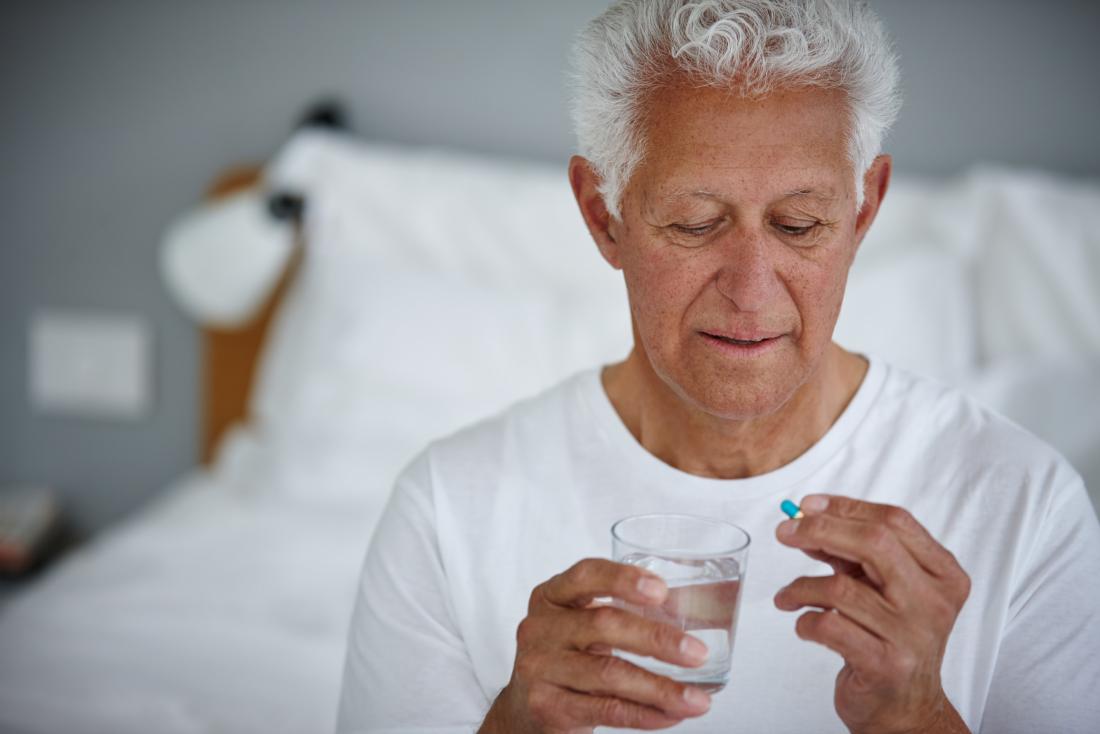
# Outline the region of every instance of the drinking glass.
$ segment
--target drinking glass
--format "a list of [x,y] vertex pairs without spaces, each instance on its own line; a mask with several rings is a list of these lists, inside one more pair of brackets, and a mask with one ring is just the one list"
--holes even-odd
[[669,587],[669,594],[661,605],[645,607],[615,599],[615,605],[644,617],[666,623],[692,634],[708,647],[708,656],[701,667],[693,668],[679,666],[621,650],[615,650],[614,654],[652,672],[714,692],[724,689],[729,679],[734,636],[738,615],[741,584],[745,575],[750,539],[749,534],[736,525],[716,519],[685,514],[658,513],[627,517],[613,524],[611,528],[613,559],[618,562],[638,566],[661,576]]

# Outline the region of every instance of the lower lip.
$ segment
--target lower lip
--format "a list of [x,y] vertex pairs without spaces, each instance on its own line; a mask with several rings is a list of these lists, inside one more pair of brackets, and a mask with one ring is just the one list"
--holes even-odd
[[702,333],[705,340],[725,353],[734,356],[753,357],[761,355],[771,351],[777,346],[781,337],[774,337],[751,344],[736,344],[708,334]]

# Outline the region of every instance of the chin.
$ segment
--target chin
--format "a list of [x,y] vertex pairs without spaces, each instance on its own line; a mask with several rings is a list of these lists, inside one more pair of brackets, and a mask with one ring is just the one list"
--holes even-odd
[[809,371],[802,362],[788,353],[766,361],[755,367],[732,368],[697,355],[688,360],[676,360],[679,364],[666,365],[671,368],[656,370],[667,386],[683,400],[701,411],[724,420],[748,420],[771,415],[784,407],[809,377]]
[[793,371],[770,371],[749,377],[730,375],[699,374],[688,371],[661,374],[661,379],[682,400],[699,410],[715,417],[727,420],[749,420],[773,414],[785,405],[802,383],[791,379],[794,375]]
[[717,418],[740,421],[765,417],[778,411],[786,404],[797,386],[787,389],[783,386],[775,385],[751,386],[742,384],[740,385],[728,385],[708,386],[691,390],[687,395],[697,408]]

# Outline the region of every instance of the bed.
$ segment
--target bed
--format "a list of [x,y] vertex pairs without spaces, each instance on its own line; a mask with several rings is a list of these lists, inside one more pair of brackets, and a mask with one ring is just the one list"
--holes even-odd
[[[494,412],[588,365],[621,359],[629,349],[628,311],[621,279],[600,260],[579,220],[561,167],[365,142],[347,134],[309,129],[298,132],[262,170],[236,170],[219,180],[214,193],[225,195],[252,186],[291,187],[307,196],[297,255],[259,317],[240,331],[204,331],[203,463],[162,491],[158,500],[72,554],[0,610],[0,733],[321,732],[333,730],[346,632],[360,563],[395,474],[427,441]],[[1100,236],[1085,215],[1100,208],[1099,182],[1066,180],[1034,172],[982,167],[950,180],[897,179],[854,267],[836,338],[843,344],[965,388],[1057,446],[1083,473],[1096,504],[1100,473]]]

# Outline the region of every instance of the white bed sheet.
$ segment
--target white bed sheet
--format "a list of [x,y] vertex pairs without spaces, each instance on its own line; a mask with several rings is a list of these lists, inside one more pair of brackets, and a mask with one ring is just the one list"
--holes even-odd
[[324,732],[333,730],[346,633],[357,576],[373,517],[349,507],[319,507],[237,490],[201,471],[175,482],[160,501],[62,563],[35,586],[0,609],[0,731],[15,734],[193,734],[201,732]]

